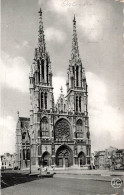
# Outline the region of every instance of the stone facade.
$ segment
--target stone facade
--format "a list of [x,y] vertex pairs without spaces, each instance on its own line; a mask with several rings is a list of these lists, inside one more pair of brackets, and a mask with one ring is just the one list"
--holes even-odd
[[[72,48],[71,57],[69,61],[69,67],[67,73],[67,92],[66,97],[63,93],[63,91],[61,88],[61,93],[56,104],[54,102],[53,88],[52,81],[52,71],[50,57],[46,49],[45,39],[43,27],[42,15],[42,11],[40,9],[39,14],[40,19],[39,24],[38,46],[35,50],[34,60],[31,66],[29,77],[30,83],[30,124],[27,118],[29,126],[25,126],[26,135],[30,137],[30,145],[31,169],[33,170],[40,166],[53,165],[59,167],[63,166],[67,167],[76,166],[74,167],[86,166],[90,165],[91,153],[91,144],[89,127],[88,106],[88,86],[86,81],[85,72],[84,68],[81,61],[79,53],[78,42],[76,28],[76,21],[74,16],[73,23],[73,29]],[[26,151],[26,147],[28,147],[28,140],[26,146],[22,146],[22,130],[17,130],[20,141],[17,141],[18,155],[19,153],[20,147]],[[22,164],[24,155],[19,155],[17,159],[22,158],[18,161]],[[18,120],[20,121],[20,116]]]
[[[116,168],[117,162],[118,156],[117,158],[118,154],[117,156],[118,151],[122,151],[114,147],[109,147],[109,148],[103,151],[99,151],[95,152],[94,157],[94,163],[96,168],[103,169],[112,169]],[[123,165],[122,164],[121,162],[119,166]],[[120,159],[122,159],[121,157]]]
[[105,151],[98,151],[97,153],[96,151],[94,158],[95,156],[94,163],[96,168],[99,169],[105,169]]

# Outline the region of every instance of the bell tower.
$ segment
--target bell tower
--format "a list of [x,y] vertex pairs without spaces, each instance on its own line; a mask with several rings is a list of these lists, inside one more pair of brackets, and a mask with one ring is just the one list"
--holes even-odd
[[[82,159],[80,163],[81,165],[82,161],[84,165],[90,164],[91,152],[91,144],[89,127],[88,106],[88,87],[85,74],[85,70],[82,64],[81,58],[80,58],[78,42],[76,27],[76,20],[74,15],[73,24],[73,30],[72,43],[71,58],[69,61],[69,67],[67,73],[67,84],[66,82],[67,88],[67,97],[66,95],[68,109],[67,107],[68,112],[73,118],[73,138],[75,141],[75,145],[74,149],[75,153],[75,162],[77,165],[77,158],[79,163],[80,159]],[[83,159],[81,156],[80,156],[82,152],[85,153],[86,161],[84,164]]]
[[[45,36],[44,34],[42,16],[42,12],[40,8],[39,15],[39,20],[38,43],[38,47],[36,48],[35,49],[34,61],[32,65],[31,66],[29,80],[30,78],[30,93],[32,97],[32,94],[37,96],[37,111],[49,110],[49,111],[53,109],[53,97],[52,78],[51,63],[50,58],[48,53],[46,50]],[[32,92],[34,89],[35,94]],[[48,103],[49,102],[51,103]]]
[[51,113],[53,112],[54,104],[53,92],[52,81],[52,74],[50,57],[46,49],[45,37],[44,33],[42,17],[42,12],[40,8],[39,15],[39,20],[38,41],[38,45],[36,49],[35,47],[34,59],[32,64],[31,65],[29,77],[30,83],[30,127],[31,147],[31,160],[32,166],[34,165],[35,167],[40,164],[41,159],[42,155],[42,151],[44,150],[43,145],[43,141],[52,139],[52,130],[53,128],[52,117]]

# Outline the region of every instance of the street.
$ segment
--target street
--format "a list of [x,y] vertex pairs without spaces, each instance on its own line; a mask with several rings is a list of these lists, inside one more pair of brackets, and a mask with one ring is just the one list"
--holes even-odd
[[[111,182],[109,181],[98,181],[97,178],[91,178],[91,176],[88,176],[87,175],[86,179],[83,177],[78,177],[75,175],[72,176],[74,177],[71,177],[67,175],[63,176],[66,178],[62,178],[64,177],[60,175],[55,175],[55,177],[53,178],[44,178],[25,183],[20,184],[3,189],[2,190],[2,195],[73,195],[78,195],[95,194],[93,195],[100,194],[116,194],[118,191],[118,195],[122,195],[123,193],[123,187],[121,186],[120,188],[116,189],[111,186]],[[100,175],[98,178],[100,179]]]

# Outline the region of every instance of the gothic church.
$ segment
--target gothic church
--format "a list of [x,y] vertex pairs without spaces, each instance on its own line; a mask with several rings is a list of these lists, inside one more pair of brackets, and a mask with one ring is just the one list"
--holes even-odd
[[79,53],[77,33],[76,30],[76,20],[74,16],[73,23],[73,29],[72,48],[71,55],[67,72],[67,80],[66,84],[67,88],[67,92],[66,97],[63,93],[63,91],[61,88],[61,93],[56,104],[54,102],[53,88],[52,81],[52,68],[51,64],[50,57],[46,49],[44,30],[43,29],[42,12],[40,8],[39,15],[39,23],[38,46],[35,50],[35,54],[33,63],[30,68],[29,81],[30,79],[30,118],[20,117],[18,112],[18,120],[16,130],[16,141],[17,163],[19,168],[21,169],[29,167],[33,170],[38,169],[39,166],[47,166],[52,165],[56,167],[73,167],[77,168],[82,167],[87,167],[90,165],[91,155],[91,144],[89,127],[88,108],[88,88],[85,75],[85,70],[82,64]]

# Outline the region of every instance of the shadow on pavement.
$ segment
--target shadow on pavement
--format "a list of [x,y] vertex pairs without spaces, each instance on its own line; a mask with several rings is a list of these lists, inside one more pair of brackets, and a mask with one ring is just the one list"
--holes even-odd
[[14,172],[8,171],[10,172],[4,171],[6,172],[1,172],[1,188],[4,188],[12,186],[23,183],[32,181],[40,179],[36,176],[29,176],[29,175],[28,173],[24,173],[13,171]]

